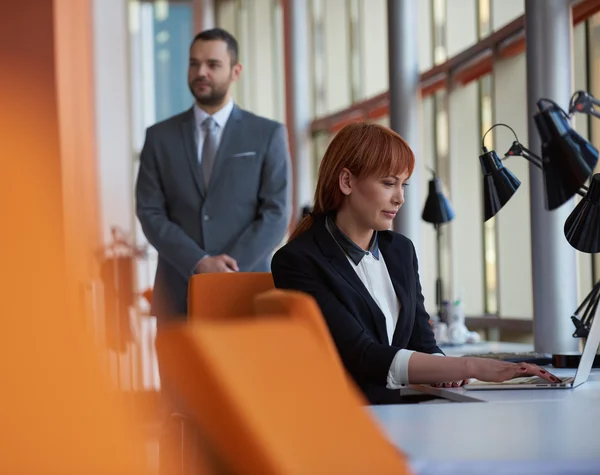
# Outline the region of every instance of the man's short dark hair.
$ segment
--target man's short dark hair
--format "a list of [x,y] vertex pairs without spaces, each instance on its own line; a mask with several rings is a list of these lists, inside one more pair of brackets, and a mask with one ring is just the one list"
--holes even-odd
[[225,30],[220,28],[212,28],[214,29],[205,30],[197,34],[192,41],[192,46],[197,40],[206,41],[214,41],[218,40],[223,41],[227,44],[227,49],[231,59],[231,66],[237,64],[238,60],[238,43],[234,36]]

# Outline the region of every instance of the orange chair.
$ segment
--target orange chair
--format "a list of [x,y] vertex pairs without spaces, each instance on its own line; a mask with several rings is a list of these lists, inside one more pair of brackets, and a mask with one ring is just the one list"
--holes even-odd
[[[223,273],[199,274],[192,276],[188,288],[188,316],[190,321],[201,321],[237,318],[253,314],[253,299],[258,294],[274,288],[272,274],[267,272],[260,273],[238,272],[236,273]],[[172,413],[167,425],[170,430],[166,430],[164,436],[168,454],[177,453],[181,456],[177,458],[178,473],[188,475],[207,472],[206,451],[201,434],[195,426],[194,421],[190,421],[186,414],[180,413]],[[166,474],[171,475],[166,471],[161,471],[161,475]]]
[[252,314],[253,300],[256,295],[274,288],[273,278],[270,272],[237,272],[235,273],[222,273],[200,274],[192,276],[188,288],[188,314],[190,320],[219,318],[223,317],[227,318],[244,316]]
[[334,343],[321,311],[313,297],[303,292],[288,290],[274,289],[257,295],[254,299],[254,309],[257,314],[275,314],[286,315],[303,324],[312,331],[326,352],[327,356],[331,359],[343,374],[346,379],[350,380],[347,376],[342,362],[336,347]]
[[353,475],[369,473],[402,475],[410,473],[405,457],[387,439],[353,392],[349,392],[339,377],[339,371],[316,334],[303,323],[284,315],[259,315],[254,318],[204,322],[173,327],[164,332],[157,343],[165,355],[165,371],[182,389],[181,395],[208,442],[234,474],[303,475],[313,473],[325,473]]

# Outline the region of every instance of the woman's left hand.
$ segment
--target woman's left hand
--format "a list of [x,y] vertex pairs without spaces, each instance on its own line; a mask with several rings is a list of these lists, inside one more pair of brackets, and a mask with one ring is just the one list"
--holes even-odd
[[432,387],[439,388],[457,388],[469,383],[471,379],[467,379],[465,380],[457,381],[453,382],[439,383],[435,383],[431,384]]

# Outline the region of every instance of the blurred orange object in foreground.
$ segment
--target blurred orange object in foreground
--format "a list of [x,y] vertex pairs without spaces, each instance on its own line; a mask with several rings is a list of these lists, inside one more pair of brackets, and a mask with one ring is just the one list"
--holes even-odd
[[[78,311],[81,278],[90,264],[80,257],[88,252],[89,229],[96,229],[80,219],[97,220],[93,203],[86,208],[84,197],[78,203],[71,200],[72,192],[83,186],[76,178],[94,170],[94,155],[72,155],[75,150],[93,150],[93,133],[85,126],[92,123],[85,101],[73,102],[83,97],[92,98],[89,66],[91,45],[91,1],[20,0],[3,4],[0,20],[0,61],[3,71],[0,77],[0,129],[2,136],[2,185],[0,191],[2,230],[0,245],[0,314],[2,318],[0,337],[0,372],[2,379],[0,397],[0,474],[28,474],[97,475],[143,473],[143,445],[118,401],[118,394],[102,371],[99,350],[84,329],[84,317]],[[65,84],[76,85],[65,94]]]

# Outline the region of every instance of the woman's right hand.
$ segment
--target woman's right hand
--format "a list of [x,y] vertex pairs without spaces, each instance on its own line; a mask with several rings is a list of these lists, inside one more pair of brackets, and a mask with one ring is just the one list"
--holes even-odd
[[501,382],[519,377],[530,376],[538,376],[552,383],[560,382],[560,379],[547,371],[534,364],[522,363],[514,363],[486,358],[469,357],[468,365],[470,369],[469,371],[473,378],[481,381],[490,382]]

